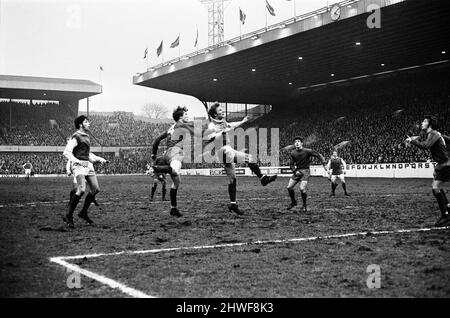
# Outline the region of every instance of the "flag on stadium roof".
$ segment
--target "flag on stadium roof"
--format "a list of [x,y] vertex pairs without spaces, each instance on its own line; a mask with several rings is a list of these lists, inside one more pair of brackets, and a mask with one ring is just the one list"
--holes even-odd
[[276,15],[273,7],[269,4],[268,0],[266,0],[266,7],[269,13],[273,16],[275,16]]
[[148,52],[148,48],[146,48],[144,54],[144,58],[143,56],[144,60],[147,56]]
[[198,27],[197,25],[196,37],[194,47],[197,47],[198,41]]
[[180,41],[180,37],[179,34],[177,38],[170,46],[170,48],[174,48],[178,46],[179,46]]
[[246,15],[239,7],[240,19],[241,23],[244,24],[245,24]]
[[162,40],[158,48],[157,49],[157,56],[159,57],[161,54],[163,50],[163,42]]

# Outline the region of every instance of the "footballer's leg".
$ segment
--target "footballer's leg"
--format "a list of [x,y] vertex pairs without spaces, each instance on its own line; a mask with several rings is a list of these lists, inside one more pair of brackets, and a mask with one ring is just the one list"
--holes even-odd
[[154,181],[151,191],[151,201],[155,200],[154,199],[154,195],[157,188],[157,183],[158,181],[156,177],[155,176]]
[[162,185],[162,201],[166,201],[166,182],[165,178],[161,181]]
[[180,175],[182,164],[182,162],[178,160],[172,160],[170,163],[170,167],[172,171],[171,176],[173,182],[170,191],[171,209],[170,213],[172,216],[181,217],[182,215],[179,211],[177,207],[177,191],[179,187],[180,183]]
[[450,225],[450,206],[444,190],[443,187],[443,181],[439,180],[434,180],[432,186],[432,191],[438,203],[440,209],[441,215],[440,219],[436,222],[435,226],[446,226]]
[[225,163],[225,169],[228,179],[228,191],[230,199],[230,204],[228,204],[228,208],[230,212],[233,212],[239,215],[245,214],[241,211],[239,209],[236,201],[237,183],[235,171],[235,164],[233,163]]
[[77,180],[75,176],[73,177],[72,188],[70,192],[70,195],[68,204],[70,207],[70,203],[72,199],[73,195],[75,195],[75,194],[77,190]]
[[302,180],[300,184],[301,197],[302,197],[303,204],[303,208],[304,212],[307,212],[307,185],[308,181],[306,180]]
[[86,185],[85,175],[80,174],[76,176],[77,184],[77,189],[75,193],[72,197],[69,203],[68,213],[66,215],[63,219],[68,225],[70,228],[74,228],[73,217],[73,213],[81,198],[84,194],[85,193]]
[[254,162],[252,155],[244,153],[244,152],[235,151],[235,155],[237,160],[237,162],[246,162],[251,171],[257,176],[263,186],[265,186],[272,182],[276,180],[277,176],[278,175],[267,176],[269,175],[263,175],[261,172],[260,168],[257,163]]
[[339,178],[341,182],[342,186],[342,187],[344,191],[345,196],[350,196],[350,195],[347,191],[345,178],[344,174],[340,174],[342,175],[339,175]]
[[335,196],[335,191],[337,187],[336,175],[332,175],[331,178],[331,185],[332,191],[331,196]]
[[287,188],[291,201],[291,202],[287,209],[290,210],[296,206],[297,206],[297,202],[295,198],[295,193],[294,189],[297,184],[299,181],[292,178],[289,181]]
[[92,203],[95,201],[95,197],[100,191],[99,185],[98,182],[96,175],[88,175],[90,176],[86,176],[86,180],[89,185],[90,190],[85,199],[85,201],[82,209],[78,215],[81,218],[85,220],[88,224],[92,224],[93,222],[89,217],[87,212],[90,205]]

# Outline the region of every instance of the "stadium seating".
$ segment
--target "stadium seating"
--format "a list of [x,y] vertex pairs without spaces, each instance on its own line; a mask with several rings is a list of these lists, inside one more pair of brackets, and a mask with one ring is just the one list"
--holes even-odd
[[[295,102],[288,105],[277,105],[272,112],[244,125],[244,128],[251,127],[280,128],[280,147],[291,144],[294,137],[299,135],[306,138],[307,146],[329,158],[335,144],[348,140],[349,144],[340,150],[340,154],[347,163],[375,163],[422,162],[430,159],[429,154],[415,147],[407,147],[402,143],[408,133],[418,133],[418,127],[425,114],[438,114],[441,122],[440,131],[446,134],[450,133],[450,97],[449,93],[450,81],[449,70],[443,69],[400,74],[380,79],[369,78],[365,81],[330,86],[319,90],[306,92],[300,95]],[[109,116],[91,115],[92,146],[147,147],[147,149],[122,150],[117,158],[107,153],[111,161],[111,165],[99,167],[99,172],[114,173],[142,173],[150,159],[149,149],[155,137],[168,128],[170,124],[159,124],[143,122],[121,111]],[[73,116],[68,116],[68,111],[55,104],[39,104],[31,105],[14,103],[11,119],[13,126],[9,129],[9,102],[0,102],[0,145],[44,145],[48,146],[65,145],[68,137],[73,133]],[[20,153],[2,153],[2,158],[9,173],[21,173],[24,161],[30,160],[38,173],[65,173],[65,162],[61,154],[37,153],[32,154]],[[185,168],[201,168],[220,167],[220,164],[185,164]],[[280,165],[289,165],[289,154],[285,151],[280,151]],[[260,165],[276,165],[265,158],[260,156],[259,161]],[[57,126],[50,124],[49,119],[57,121]],[[4,167],[0,173],[5,173]]]

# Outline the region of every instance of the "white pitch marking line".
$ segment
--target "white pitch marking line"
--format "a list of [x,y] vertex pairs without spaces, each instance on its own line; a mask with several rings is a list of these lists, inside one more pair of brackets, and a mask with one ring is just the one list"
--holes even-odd
[[217,248],[270,244],[277,244],[294,242],[313,241],[323,239],[327,239],[344,238],[358,236],[393,234],[436,231],[450,229],[450,227],[435,227],[431,228],[407,229],[366,232],[358,232],[311,237],[260,241],[221,244],[184,247],[167,248],[146,250],[130,251],[125,251],[110,253],[87,254],[87,255],[68,256],[56,257],[50,258],[50,261],[63,266],[73,271],[77,272],[111,287],[113,289],[118,288],[124,293],[136,298],[153,298],[156,296],[151,296],[109,278],[81,268],[78,266],[67,262],[64,260],[70,260],[88,258],[93,258],[107,256],[142,254],[166,252],[185,250],[218,249]]
[[122,292],[133,297],[138,298],[155,298],[155,297],[144,293],[135,289],[129,287],[123,284],[111,279],[106,277],[87,270],[83,269],[76,265],[68,263],[59,257],[55,257],[50,259],[50,261],[56,263],[65,267],[73,271],[81,274],[97,281],[114,289],[118,289]]

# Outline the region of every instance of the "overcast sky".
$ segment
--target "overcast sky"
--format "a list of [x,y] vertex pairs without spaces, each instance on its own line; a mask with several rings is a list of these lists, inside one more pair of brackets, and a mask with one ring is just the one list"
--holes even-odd
[[[197,27],[199,34],[199,49],[208,45],[207,30],[207,8],[198,0],[26,0],[0,0],[0,74],[85,79],[100,83],[103,87],[103,93],[90,99],[91,110],[100,111],[111,111],[120,110],[140,113],[143,104],[150,102],[162,103],[171,109],[180,104],[189,106],[191,116],[202,116],[204,112],[203,106],[196,98],[132,85],[132,76],[138,72],[144,72],[148,67],[162,62],[162,57],[157,58],[156,50],[161,41],[164,40],[163,59],[167,60],[193,52]],[[225,40],[239,36],[239,7],[243,10],[247,17],[242,29],[243,34],[265,27],[266,15],[265,0],[225,0]],[[291,18],[294,13],[294,0],[269,0],[276,13],[275,17],[267,15],[269,25]],[[306,13],[325,6],[328,0],[295,0],[295,7],[297,14]],[[170,49],[168,45],[175,40],[179,33],[181,39],[179,48]],[[150,52],[148,60],[143,59],[146,46]],[[84,110],[87,104],[83,100],[79,107]],[[103,65],[104,71],[99,72],[99,65]]]

